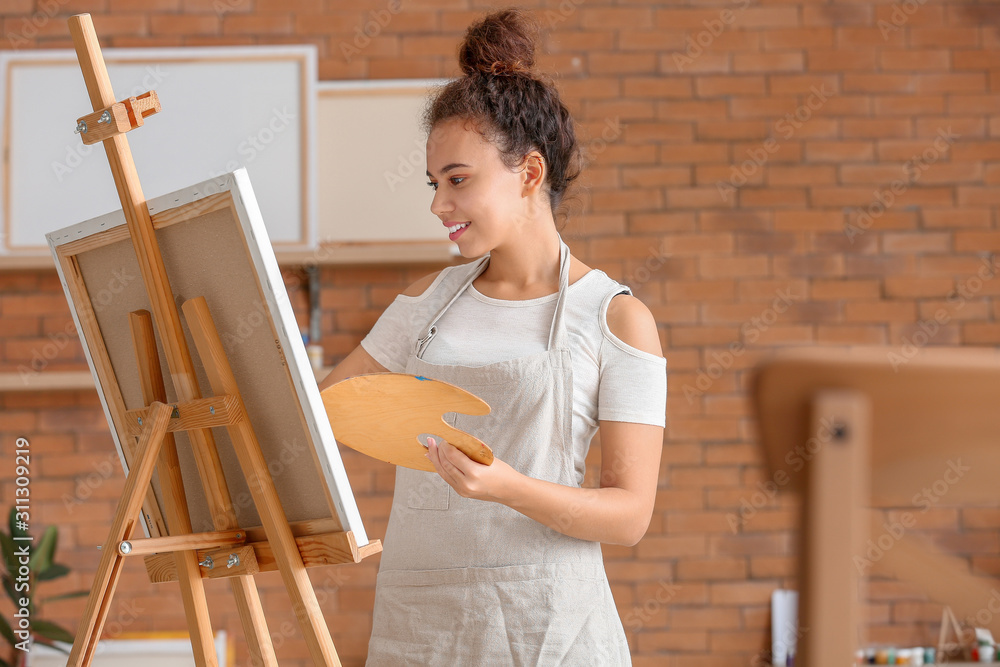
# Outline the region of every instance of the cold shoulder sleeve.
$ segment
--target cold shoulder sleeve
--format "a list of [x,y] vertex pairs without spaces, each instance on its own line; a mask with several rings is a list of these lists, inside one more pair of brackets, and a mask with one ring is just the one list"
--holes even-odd
[[361,341],[361,345],[374,359],[391,372],[405,372],[408,359],[417,335],[416,328],[418,321],[426,309],[428,298],[439,286],[443,278],[453,267],[448,267],[440,272],[424,292],[417,296],[398,295],[380,317],[366,337]]
[[606,421],[634,422],[664,427],[667,392],[666,369],[666,359],[635,348],[616,337],[607,325],[607,308],[614,293],[604,300],[600,315],[602,334],[599,359],[600,377],[598,403],[598,419]]
[[389,371],[400,373],[405,371],[408,357],[413,342],[412,335],[414,312],[420,297],[409,297],[399,294],[378,319],[370,331],[361,342],[361,346],[379,363]]

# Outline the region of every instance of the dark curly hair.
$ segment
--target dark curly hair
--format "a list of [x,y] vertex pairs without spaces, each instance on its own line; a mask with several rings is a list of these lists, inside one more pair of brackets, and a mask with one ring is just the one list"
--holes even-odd
[[489,13],[467,29],[458,57],[463,76],[451,81],[436,91],[423,115],[423,128],[429,137],[439,123],[454,118],[468,120],[478,132],[496,146],[505,165],[512,170],[523,163],[524,157],[534,149],[543,156],[546,169],[545,187],[554,216],[567,190],[580,174],[582,162],[572,117],[562,102],[552,81],[534,71],[535,42],[538,34],[538,23],[520,8],[511,7]]

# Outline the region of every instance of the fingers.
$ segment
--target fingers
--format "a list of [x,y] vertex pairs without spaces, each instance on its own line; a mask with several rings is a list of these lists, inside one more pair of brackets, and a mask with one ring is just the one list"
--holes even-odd
[[447,473],[452,477],[464,476],[465,472],[462,468],[462,459],[467,457],[455,447],[443,440],[439,443],[432,437],[427,437],[429,457],[439,471],[443,471]]
[[431,462],[436,472],[451,486],[457,491],[459,487],[455,478],[448,469],[454,467],[449,465],[446,468],[446,463],[439,447],[433,438],[427,437],[428,451],[425,455]]

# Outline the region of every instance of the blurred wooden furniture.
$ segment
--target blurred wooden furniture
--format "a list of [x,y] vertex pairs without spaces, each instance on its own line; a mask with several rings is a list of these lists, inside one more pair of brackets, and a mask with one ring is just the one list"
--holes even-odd
[[[933,505],[997,504],[1000,479],[1000,349],[934,348],[906,350],[888,348],[816,348],[783,350],[760,362],[752,374],[750,392],[769,472],[778,487],[802,495],[799,564],[799,643],[796,664],[801,667],[841,667],[851,664],[859,640],[860,614],[859,588],[870,571],[916,584],[934,601],[951,606],[959,618],[986,618],[993,590],[1000,590],[1000,582],[969,574],[967,561],[940,553],[909,529],[919,526],[918,515]],[[880,520],[875,508],[909,508],[890,520]],[[1000,614],[990,612],[987,627],[1000,634]]]

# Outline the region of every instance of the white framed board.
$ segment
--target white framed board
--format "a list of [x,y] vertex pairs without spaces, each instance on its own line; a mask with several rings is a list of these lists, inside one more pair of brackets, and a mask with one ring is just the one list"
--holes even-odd
[[335,82],[321,82],[317,87],[318,175],[321,186],[318,197],[318,238],[320,245],[379,244],[392,243],[439,244],[443,247],[451,247],[439,219],[429,210],[434,192],[426,183],[426,137],[420,125],[422,113],[433,90],[448,80],[431,79]]
[[[171,289],[179,303],[197,296],[206,299],[288,522],[332,520],[340,530],[352,532],[359,548],[369,543],[278,267],[246,169],[239,170],[147,201]],[[128,472],[134,436],[125,421],[125,412],[145,407],[128,324],[128,313],[151,308],[121,209],[46,235],[124,470]],[[248,528],[261,523],[227,432],[216,428],[214,435],[239,526]],[[214,529],[187,434],[178,431],[175,436],[192,528],[198,533]],[[146,509],[142,519],[147,536],[166,535],[162,520]],[[162,340],[158,344],[168,402],[177,401],[162,349]],[[213,395],[200,360],[192,354],[203,397]],[[163,497],[154,481],[155,495],[163,515]]]
[[[244,166],[253,179],[269,235],[276,248],[300,249],[316,245],[315,122],[316,49],[311,45],[278,46],[123,49],[110,48],[103,51],[117,100],[155,89],[163,111],[147,118],[144,126],[127,134],[147,200]],[[60,224],[90,219],[121,207],[100,144],[85,146],[75,131],[75,119],[93,111],[74,50],[33,50],[29,51],[0,51],[0,134],[3,158],[0,166],[0,255],[48,255],[45,233]]]

